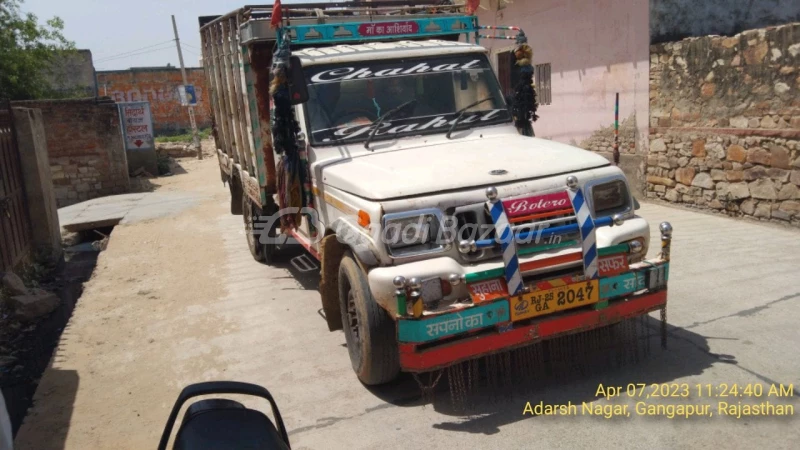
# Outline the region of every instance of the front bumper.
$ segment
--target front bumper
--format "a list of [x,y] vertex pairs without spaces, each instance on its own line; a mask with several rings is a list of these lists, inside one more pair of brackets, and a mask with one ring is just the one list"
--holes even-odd
[[[507,291],[482,301],[476,296],[474,304],[464,306],[454,312],[413,318],[399,318],[397,324],[401,368],[405,371],[420,372],[433,370],[465,360],[515,348],[558,336],[576,333],[607,325],[632,317],[641,315],[666,306],[669,264],[667,260],[660,259],[633,264],[622,273],[607,274],[592,282],[597,288],[597,297],[586,297],[586,303],[575,302],[565,307],[559,307],[554,297],[541,301],[544,292],[550,292],[558,286],[585,286],[587,281],[580,276],[555,278],[532,283],[523,294],[509,295]],[[534,301],[527,301],[531,293],[541,308],[533,311]]]
[[521,325],[505,322],[491,328],[441,343],[425,344],[399,343],[399,355],[401,370],[409,372],[425,372],[445,367],[460,362],[528,345],[557,337],[586,331],[618,322],[625,319],[640,316],[665,307],[667,299],[667,289],[618,299],[603,309],[583,309],[558,315],[554,317],[546,316],[532,322]]

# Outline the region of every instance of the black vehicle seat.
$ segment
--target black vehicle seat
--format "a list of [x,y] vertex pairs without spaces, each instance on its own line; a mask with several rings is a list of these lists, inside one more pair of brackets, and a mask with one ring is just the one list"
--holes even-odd
[[181,426],[176,437],[173,448],[177,450],[212,450],[223,449],[236,450],[240,449],[257,450],[289,450],[289,446],[283,441],[272,422],[260,411],[248,409],[240,403],[232,400],[224,399],[209,399],[194,403],[188,408]]

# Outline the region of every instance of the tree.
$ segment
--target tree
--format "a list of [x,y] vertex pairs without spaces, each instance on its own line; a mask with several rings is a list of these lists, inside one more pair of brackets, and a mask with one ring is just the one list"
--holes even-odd
[[74,44],[63,36],[63,21],[57,17],[48,20],[45,25],[40,25],[36,16],[31,13],[22,13],[19,8],[23,0],[0,0],[0,99],[20,100],[53,97],[59,96],[49,85],[48,76],[52,70],[53,62],[58,58],[62,58],[67,54],[74,51]]

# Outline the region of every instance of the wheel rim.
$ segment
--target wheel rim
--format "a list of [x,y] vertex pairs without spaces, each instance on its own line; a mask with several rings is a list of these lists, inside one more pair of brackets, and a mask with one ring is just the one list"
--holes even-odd
[[352,340],[353,345],[360,355],[360,344],[359,325],[355,302],[355,296],[351,288],[347,290],[347,315],[349,331],[353,339]]

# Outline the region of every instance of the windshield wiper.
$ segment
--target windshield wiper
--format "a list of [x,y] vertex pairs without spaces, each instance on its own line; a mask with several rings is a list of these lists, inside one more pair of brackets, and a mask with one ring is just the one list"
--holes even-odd
[[406,107],[417,102],[417,99],[412,99],[388,111],[383,115],[378,118],[369,125],[375,127],[370,134],[364,144],[364,147],[370,151],[369,145],[372,140],[376,134],[380,126],[385,119],[401,110]]
[[473,107],[493,99],[495,97],[491,96],[475,102],[463,108],[456,112],[457,116],[447,133],[446,136],[448,139],[452,139],[451,134],[461,118],[467,111],[469,109]]

